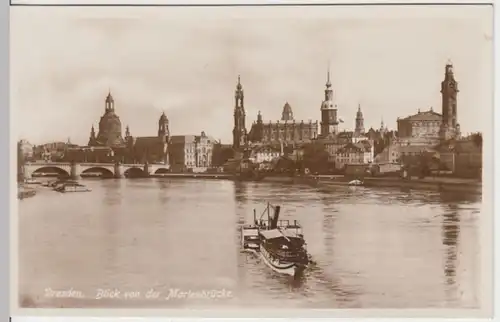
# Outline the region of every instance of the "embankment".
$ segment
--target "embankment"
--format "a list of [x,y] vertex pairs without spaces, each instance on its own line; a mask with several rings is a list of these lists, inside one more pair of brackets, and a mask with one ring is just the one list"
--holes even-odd
[[[398,177],[365,177],[362,181],[364,182],[364,186],[372,188],[380,187],[389,188],[402,188],[420,190],[455,192],[478,194],[482,194],[482,182],[472,179],[449,178],[441,177],[431,177],[422,179],[414,178],[410,180],[403,180]],[[290,184],[304,184],[318,186],[348,186],[350,179],[340,175],[297,176],[281,176],[271,175],[260,179],[261,182],[270,182]],[[186,178],[207,179],[234,180],[235,176],[231,174],[219,173],[166,173],[168,174],[154,175],[154,177],[167,178]]]
[[[472,179],[434,177],[421,179],[417,178],[413,178],[410,180],[405,180],[395,177],[384,178],[376,177],[367,177],[362,180],[365,187],[376,188],[376,187],[393,188],[400,188],[420,190],[437,191],[477,194],[482,194],[482,182]],[[341,176],[299,176],[293,177],[269,176],[261,180],[264,182],[277,182],[295,184],[305,184],[317,186],[348,186],[351,179]]]
[[185,178],[207,179],[218,179],[220,180],[225,179],[225,180],[234,178],[234,175],[225,173],[165,173],[163,174],[159,174],[151,175],[151,177],[162,178],[180,178],[187,179]]
[[428,178],[420,179],[416,178],[408,180],[403,180],[399,178],[369,178],[364,178],[364,186],[369,187],[384,187],[403,188],[420,190],[467,193],[474,194],[482,194],[482,182],[471,179],[449,178]]

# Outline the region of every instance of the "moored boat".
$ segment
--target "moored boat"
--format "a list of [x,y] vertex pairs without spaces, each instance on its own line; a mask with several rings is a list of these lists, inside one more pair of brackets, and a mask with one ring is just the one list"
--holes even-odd
[[363,184],[363,182],[359,180],[353,180],[349,182],[348,185],[351,186],[362,186]]
[[41,182],[37,180],[32,178],[29,178],[24,180],[24,184],[41,184]]
[[[276,272],[292,276],[297,276],[303,272],[310,262],[310,259],[306,249],[306,244],[302,232],[302,228],[296,220],[292,223],[288,220],[279,220],[281,207],[268,204],[266,210],[261,217],[267,212],[268,220],[256,219],[256,215],[254,210],[254,224],[250,225],[246,225],[242,227],[242,239],[243,249],[257,252],[266,265]],[[269,214],[272,208],[274,211],[273,215]]]
[[76,182],[66,182],[55,187],[54,190],[55,190],[59,192],[86,192],[91,191],[91,189],[82,184],[80,184]]
[[49,181],[43,184],[43,186],[45,186],[55,188],[61,185],[68,183],[78,183],[78,182],[74,180],[64,179],[57,179],[59,180],[55,180]]

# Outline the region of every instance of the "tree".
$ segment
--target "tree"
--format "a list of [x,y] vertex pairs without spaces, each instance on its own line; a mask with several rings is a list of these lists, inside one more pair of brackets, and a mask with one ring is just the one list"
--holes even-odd
[[328,167],[329,154],[326,150],[324,144],[319,143],[315,142],[315,143],[308,144],[304,146],[304,150],[302,160],[302,167],[307,168],[312,172],[322,172],[327,171]]

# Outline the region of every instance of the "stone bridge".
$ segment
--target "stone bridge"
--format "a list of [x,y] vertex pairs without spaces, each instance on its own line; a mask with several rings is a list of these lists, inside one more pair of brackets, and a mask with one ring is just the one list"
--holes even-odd
[[80,177],[83,173],[99,172],[113,176],[116,178],[122,178],[127,174],[134,172],[139,176],[148,176],[169,169],[169,165],[163,164],[122,164],[100,163],[79,163],[47,162],[36,162],[32,163],[26,163],[24,166],[24,174],[25,178],[31,178],[34,172],[43,172],[43,170],[54,170],[63,175],[68,175],[75,179]]

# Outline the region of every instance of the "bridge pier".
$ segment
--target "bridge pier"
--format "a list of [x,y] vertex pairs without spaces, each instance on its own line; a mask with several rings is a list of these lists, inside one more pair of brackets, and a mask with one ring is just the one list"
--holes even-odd
[[33,171],[31,171],[31,170],[28,166],[24,165],[23,166],[23,178],[26,179],[31,179],[32,177]]
[[76,163],[72,164],[71,163],[71,168],[70,175],[71,179],[76,180],[81,179],[81,168],[80,164]]
[[117,178],[124,178],[124,176],[123,165],[117,163],[114,167],[114,177]]
[[144,171],[144,175],[145,177],[149,177],[151,173],[152,166],[150,164],[146,163],[144,166],[143,171]]

